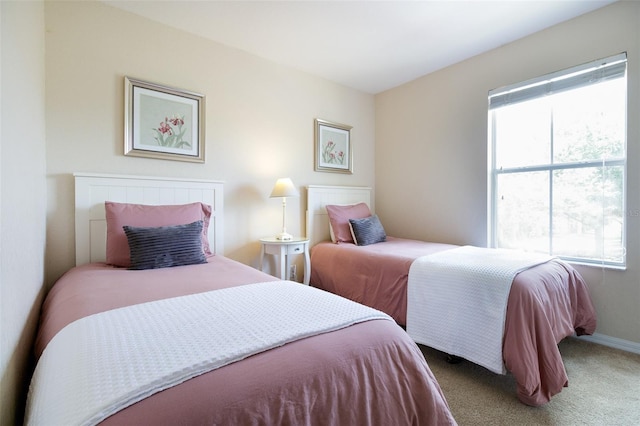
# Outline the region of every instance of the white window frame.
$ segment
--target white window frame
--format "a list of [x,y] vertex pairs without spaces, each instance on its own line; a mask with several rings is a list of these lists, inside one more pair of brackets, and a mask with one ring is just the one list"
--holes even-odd
[[[551,160],[548,164],[498,169],[496,165],[496,126],[495,115],[492,111],[502,106],[539,98],[548,94],[575,89],[615,78],[626,77],[627,53],[623,53],[602,59],[506,87],[493,90],[489,92],[489,112],[488,189],[488,237],[489,247],[497,247],[497,184],[498,176],[503,174],[542,171],[548,172],[551,178],[554,170],[586,168],[613,166],[623,166],[622,201],[623,212],[626,211],[626,179],[627,163],[626,140],[624,158],[604,159],[572,163],[553,164]],[[572,262],[621,269],[626,268],[626,215],[623,213],[622,236],[623,253],[621,262],[615,262],[596,258],[592,259],[564,256],[558,256],[563,259]],[[550,252],[553,239],[552,231],[549,237]],[[549,208],[550,224],[552,220],[553,208]],[[550,183],[550,199],[553,194],[553,183]]]

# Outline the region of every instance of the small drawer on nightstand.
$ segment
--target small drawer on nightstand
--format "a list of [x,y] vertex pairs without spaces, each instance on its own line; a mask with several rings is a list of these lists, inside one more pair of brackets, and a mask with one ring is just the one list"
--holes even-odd
[[304,243],[299,243],[301,244],[291,244],[286,246],[287,254],[293,254],[304,253],[305,251],[304,247]]

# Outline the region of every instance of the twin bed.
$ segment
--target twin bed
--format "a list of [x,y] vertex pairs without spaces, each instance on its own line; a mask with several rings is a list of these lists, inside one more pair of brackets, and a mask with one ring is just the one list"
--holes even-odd
[[[390,317],[383,313],[305,285],[279,280],[222,256],[223,184],[218,182],[84,174],[76,176],[76,264],[52,288],[43,304],[35,351],[38,360],[27,400],[26,424],[430,424],[437,425],[456,424],[441,390],[416,344]],[[122,251],[123,240],[131,250]]]
[[[497,258],[503,252],[481,249],[479,255],[476,248],[426,242],[385,236],[382,241],[366,245],[356,245],[349,239],[358,235],[342,232],[342,241],[335,235],[339,220],[369,215],[356,206],[371,205],[371,189],[366,187],[309,186],[307,193],[307,230],[311,248],[311,285],[386,312],[399,324],[404,326],[414,341],[433,347],[452,356],[465,358],[500,374],[510,372],[516,380],[518,398],[527,405],[538,406],[547,402],[569,382],[557,345],[566,336],[594,333],[596,324],[596,315],[585,283],[575,269],[556,258],[537,258],[525,261]],[[468,275],[459,283],[451,276],[453,258],[460,262],[455,269],[473,268],[490,271],[488,284],[493,284],[495,275],[507,280],[506,293],[486,295],[478,292],[478,280]],[[502,263],[518,265],[502,274]],[[476,308],[480,312],[476,317],[468,314]],[[476,283],[475,288],[467,286],[468,282]],[[331,222],[328,210],[333,214]]]

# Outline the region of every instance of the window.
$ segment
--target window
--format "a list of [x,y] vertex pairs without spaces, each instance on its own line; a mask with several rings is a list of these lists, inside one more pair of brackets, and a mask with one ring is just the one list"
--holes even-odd
[[626,55],[625,53],[504,88],[491,91],[489,97],[489,239],[491,247],[524,249],[556,255],[569,261],[625,267],[625,187],[626,165]]

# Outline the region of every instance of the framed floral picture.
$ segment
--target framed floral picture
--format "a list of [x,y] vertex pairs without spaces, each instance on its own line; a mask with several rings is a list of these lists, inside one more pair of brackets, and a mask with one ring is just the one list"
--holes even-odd
[[351,141],[350,135],[352,126],[316,119],[315,122],[315,170],[319,171],[345,173],[353,173],[353,165]]
[[188,91],[125,77],[125,138],[124,155],[173,160],[196,162],[204,162],[204,145],[205,99],[203,95]]

